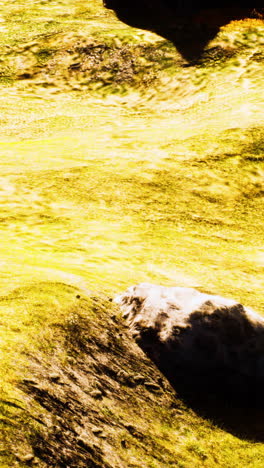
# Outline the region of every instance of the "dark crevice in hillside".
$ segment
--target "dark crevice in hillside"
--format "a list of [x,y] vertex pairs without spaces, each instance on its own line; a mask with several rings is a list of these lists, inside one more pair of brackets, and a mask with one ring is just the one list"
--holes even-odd
[[[241,387],[237,391],[236,395],[227,394],[226,387],[230,381],[231,387],[234,380],[233,372],[231,371],[228,377],[225,371],[221,376],[221,369],[219,372],[219,378],[216,382],[204,375],[197,374],[196,369],[192,368],[192,374],[190,375],[180,370],[173,375],[168,374],[163,364],[154,361],[162,373],[169,381],[177,393],[178,397],[189,407],[202,417],[210,421],[217,426],[241,439],[250,440],[256,442],[264,442],[264,411],[263,404],[261,400],[260,390],[257,383],[252,378],[251,385],[256,390],[251,393],[243,392],[243,387],[248,386],[241,374]],[[150,354],[146,354],[151,358]]]

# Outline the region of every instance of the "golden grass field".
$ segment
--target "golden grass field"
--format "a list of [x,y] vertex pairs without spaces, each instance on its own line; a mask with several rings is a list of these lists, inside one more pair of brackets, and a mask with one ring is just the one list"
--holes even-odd
[[[0,246],[2,359],[3,401],[19,401],[31,411],[35,404],[17,387],[28,366],[27,355],[53,356],[56,332],[52,324],[66,320],[73,298],[65,285],[76,287],[82,295],[103,294],[112,297],[132,284],[144,281],[161,284],[197,287],[201,290],[234,298],[263,314],[263,270],[264,262],[263,229],[264,204],[263,127],[263,22],[259,20],[236,22],[224,27],[207,50],[225,51],[214,59],[210,55],[198,66],[186,67],[172,45],[153,34],[133,29],[122,24],[96,0],[85,5],[80,1],[28,1],[1,1],[0,10],[1,59],[0,68],[1,95],[0,184],[1,242]],[[168,466],[189,467],[264,467],[264,445],[234,436],[186,412],[180,427],[165,422],[165,416],[155,420],[149,408],[149,431],[162,440],[163,435],[175,462],[158,462],[150,450],[147,456],[137,445],[124,455],[116,449],[117,460],[113,466],[164,468]],[[3,449],[3,467],[28,466],[26,461],[13,453],[12,421],[16,419],[16,410],[13,406],[11,414],[4,413],[7,449]],[[96,45],[100,51],[105,43],[108,47],[105,52],[90,52]],[[134,52],[136,65],[125,68],[126,59],[130,64]],[[37,466],[63,466],[49,465],[36,457]],[[19,435],[17,443],[25,444]]]

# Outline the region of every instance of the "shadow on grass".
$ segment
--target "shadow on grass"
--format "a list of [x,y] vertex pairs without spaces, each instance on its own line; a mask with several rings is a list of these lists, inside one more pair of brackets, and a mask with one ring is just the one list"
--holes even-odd
[[263,387],[252,377],[246,377],[242,375],[236,374],[231,370],[229,372],[225,369],[212,370],[212,374],[205,373],[204,375],[197,369],[188,367],[176,368],[173,365],[173,357],[165,353],[161,356],[158,350],[154,356],[149,347],[141,342],[139,345],[149,358],[153,361],[175,390],[179,398],[188,406],[200,416],[211,421],[215,425],[239,438],[255,442],[264,442],[264,414]]
[[233,2],[228,5],[209,8],[204,5],[199,5],[187,2],[187,6],[181,6],[181,2],[176,2],[156,0],[153,2],[143,2],[139,0],[104,0],[104,5],[106,8],[113,9],[121,21],[131,26],[155,32],[173,42],[175,46],[184,58],[189,62],[194,62],[201,57],[206,46],[218,33],[221,27],[234,20],[238,20],[250,17],[262,17],[260,3],[254,2],[252,7],[246,1],[240,6]]

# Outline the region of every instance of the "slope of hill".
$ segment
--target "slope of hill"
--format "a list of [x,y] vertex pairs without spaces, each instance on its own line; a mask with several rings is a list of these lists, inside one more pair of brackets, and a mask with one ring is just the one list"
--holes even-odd
[[237,22],[223,28],[196,65],[188,66],[172,44],[153,34],[125,26],[97,0],[86,3],[74,0],[2,1],[0,8],[1,59],[0,68],[1,92],[0,193],[1,247],[1,326],[2,342],[1,373],[3,384],[1,400],[4,441],[2,466],[121,467],[263,467],[264,461],[261,427],[246,435],[238,423],[231,427],[223,422],[207,421],[181,402],[164,378],[133,342],[116,308],[109,299],[131,284],[146,281],[169,285],[194,286],[206,291],[232,297],[263,313],[263,126],[263,22],[256,20]]

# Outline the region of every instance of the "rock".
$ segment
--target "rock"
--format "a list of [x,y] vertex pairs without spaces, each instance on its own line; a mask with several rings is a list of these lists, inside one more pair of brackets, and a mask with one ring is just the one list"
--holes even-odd
[[142,434],[136,429],[136,427],[129,423],[124,423],[124,426],[127,430],[132,436],[137,438],[140,439],[142,438]]
[[133,425],[130,423],[126,423],[125,421],[124,426],[125,428],[129,430],[134,430],[135,429]]
[[24,463],[34,463],[34,458],[35,460],[34,454],[30,453],[28,453],[23,455],[17,454],[16,453],[16,458],[20,461]]
[[124,448],[128,448],[128,442],[124,439],[122,440],[121,441],[121,446]]
[[131,386],[135,385],[134,384],[133,376],[122,369],[120,369],[117,373],[117,377],[120,383],[124,384],[123,385]]
[[31,385],[34,386],[38,385],[38,381],[36,379],[32,378],[25,378],[22,380],[22,384],[23,383],[27,385]]
[[79,434],[76,439],[77,443],[83,447],[86,448],[90,449],[91,445],[92,447],[91,441],[87,434],[88,433],[83,432]]
[[161,390],[159,385],[154,383],[155,382],[146,381],[144,384],[145,386],[148,390],[156,392]]
[[[261,400],[264,387],[264,319],[256,313],[231,299],[205,294],[191,288],[157,286],[143,283],[129,288],[125,293],[119,296],[114,300],[119,304],[134,337],[138,343],[146,353],[156,364],[177,390],[184,384],[192,392],[218,394],[235,399],[241,398],[250,403],[258,396]],[[159,385],[148,380],[144,385],[151,390],[156,390],[160,389]]]
[[99,390],[98,389],[96,390],[91,391],[90,395],[94,398],[97,399],[102,399],[103,395],[103,393]]
[[33,378],[25,378],[22,380],[22,384],[26,385],[29,389],[30,387],[33,388],[37,389],[41,388],[41,385],[39,381]]
[[54,373],[49,374],[49,376],[48,376],[51,381],[54,382],[59,383],[60,379],[60,375],[59,374],[54,372]]
[[103,433],[103,429],[99,427],[94,426],[92,429],[92,432],[96,435],[102,434]]
[[30,453],[26,454],[23,458],[22,461],[27,462],[33,462],[34,458],[34,455]]
[[144,376],[140,374],[136,374],[133,378],[135,383],[138,384],[136,385],[142,384],[144,383],[146,379],[145,376]]

